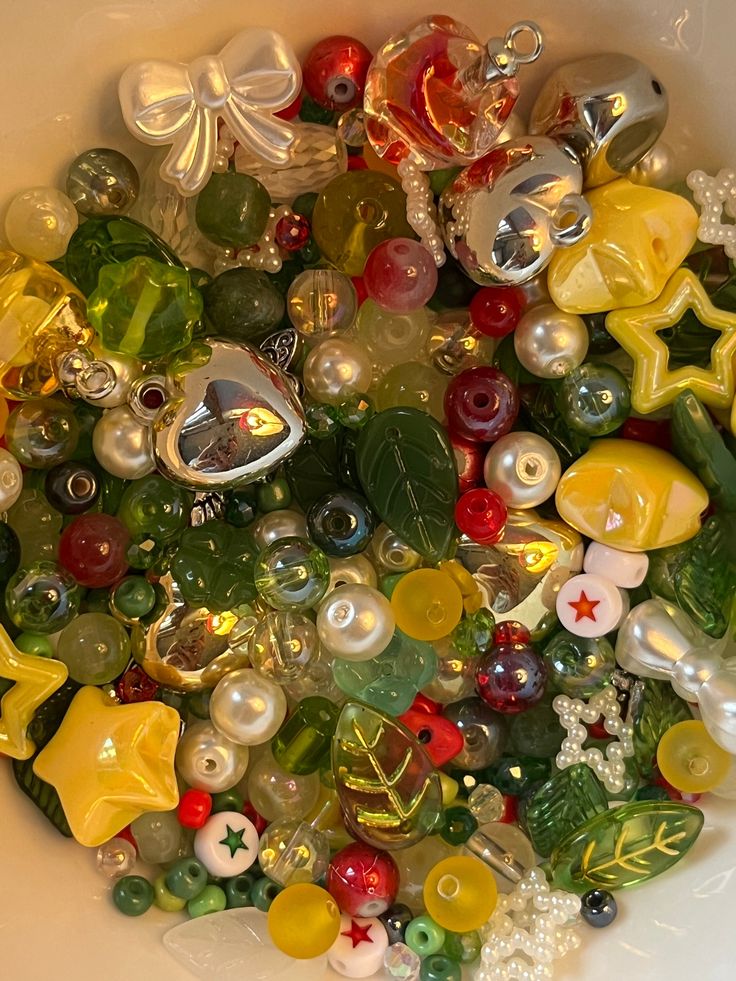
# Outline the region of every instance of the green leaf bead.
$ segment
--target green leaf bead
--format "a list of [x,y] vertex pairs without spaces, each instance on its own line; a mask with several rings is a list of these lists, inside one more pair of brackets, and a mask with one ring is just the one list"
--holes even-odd
[[269,512],[289,508],[291,503],[292,497],[291,490],[287,481],[285,478],[276,478],[259,485],[257,493],[257,504],[260,511],[265,512]]
[[304,94],[299,111],[299,119],[304,122],[311,123],[315,123],[326,126],[333,126],[337,118],[337,113],[333,110],[323,107],[307,94]]
[[167,912],[179,912],[185,908],[187,900],[176,896],[166,887],[166,873],[162,872],[155,879],[153,883],[154,895],[154,904],[159,908]]
[[454,520],[454,507],[457,495],[457,475],[453,453],[445,429],[431,417],[418,409],[401,407],[386,410],[373,416],[359,434],[356,450],[358,475],[366,496],[383,521],[407,543],[427,559],[436,562],[446,555],[456,532]]
[[420,969],[420,981],[462,981],[462,969],[459,963],[442,954],[435,954],[424,959]]
[[685,390],[675,400],[672,406],[671,431],[673,454],[697,475],[706,488],[713,502],[722,510],[736,511],[736,458],[729,450],[705,407],[691,390]]
[[189,900],[187,904],[187,911],[190,917],[194,918],[222,911],[227,908],[227,897],[225,891],[218,885],[211,884],[206,886],[195,898]]
[[216,244],[225,247],[246,248],[257,244],[267,225],[271,203],[269,194],[264,186],[250,175],[233,171],[213,174],[198,196],[195,209],[196,223],[203,235]]
[[212,797],[212,806],[211,813],[215,813],[227,811],[232,812],[242,812],[244,805],[244,798],[235,788],[229,790],[213,794]]
[[440,831],[440,836],[449,844],[458,846],[464,844],[472,835],[478,827],[478,822],[468,809],[462,806],[454,806],[446,809],[443,814],[443,821]]
[[347,485],[341,470],[341,449],[342,441],[339,435],[323,439],[308,438],[285,463],[285,473],[295,500],[305,513],[320,498],[337,489]]
[[191,857],[178,860],[171,867],[166,874],[165,882],[167,888],[174,896],[188,901],[197,897],[207,885],[208,877],[206,869],[197,859]]
[[55,788],[35,775],[33,771],[33,758],[26,760],[13,760],[12,765],[14,777],[19,787],[36,806],[43,815],[51,822],[59,833],[71,839],[72,833],[63,810],[59,796]]
[[139,916],[148,911],[154,900],[154,888],[149,881],[141,876],[133,875],[127,875],[117,880],[112,891],[113,900],[119,911],[128,916]]
[[171,571],[185,600],[192,606],[205,606],[214,612],[232,609],[256,598],[257,592],[252,578],[257,549],[247,529],[235,528],[220,520],[210,520],[199,526],[186,529],[181,536],[179,546],[171,560]]
[[252,892],[253,886],[257,880],[253,874],[247,873],[246,873],[226,879],[224,885],[224,889],[226,896],[228,909],[235,908],[249,907],[254,905],[252,899]]
[[445,941],[445,931],[428,914],[414,918],[407,926],[405,933],[405,943],[419,956],[423,958],[428,957],[439,952]]
[[691,719],[691,714],[685,702],[676,695],[669,682],[643,678],[638,684],[638,694],[633,698],[631,707],[633,726],[634,757],[639,773],[646,779],[652,776],[656,767],[656,752],[661,738],[673,725]]
[[263,912],[267,912],[277,895],[282,891],[282,887],[275,882],[265,877],[257,880],[252,886],[251,893],[252,905]]
[[551,854],[556,845],[588,820],[608,809],[608,801],[603,787],[589,767],[582,762],[562,770],[536,790],[527,804],[525,815],[526,830],[533,845],[538,854],[545,857]]

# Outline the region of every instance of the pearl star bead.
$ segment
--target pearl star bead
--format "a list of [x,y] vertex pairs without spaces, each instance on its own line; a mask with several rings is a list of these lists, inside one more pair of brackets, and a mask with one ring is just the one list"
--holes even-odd
[[736,218],[736,170],[722,169],[713,178],[700,170],[692,171],[687,178],[687,185],[693,192],[694,201],[700,206],[700,218],[698,228],[698,237],[701,242],[709,244],[722,245],[729,258],[736,259],[736,225],[722,222],[723,212],[730,218]]
[[[625,759],[634,755],[633,738],[633,727],[621,719],[616,688],[609,685],[585,702],[562,695],[556,696],[552,703],[553,710],[559,715],[561,725],[568,731],[556,759],[556,764],[561,770],[581,762],[589,766],[610,793],[616,793],[623,790],[625,783]],[[617,738],[606,746],[605,755],[596,747],[585,750],[581,747],[589,735],[584,723],[594,724],[603,715],[605,731]]]

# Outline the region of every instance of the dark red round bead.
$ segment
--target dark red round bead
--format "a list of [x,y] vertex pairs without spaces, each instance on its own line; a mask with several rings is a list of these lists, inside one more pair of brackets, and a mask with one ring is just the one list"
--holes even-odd
[[498,369],[490,366],[476,366],[460,372],[448,385],[445,395],[444,406],[451,436],[457,435],[464,439],[477,442],[488,442],[496,440],[511,430],[519,411],[519,396],[516,387],[508,376]]
[[253,823],[259,836],[263,833],[268,825],[268,821],[260,815],[249,801],[246,801],[242,809],[242,813]]
[[472,323],[483,334],[496,338],[502,338],[514,330],[523,314],[525,305],[523,294],[514,287],[482,287],[474,296],[468,306]]
[[493,640],[494,645],[505,644],[529,644],[531,641],[531,634],[527,627],[515,620],[498,621],[494,629]]
[[112,585],[125,575],[128,568],[127,553],[130,542],[130,535],[124,524],[116,517],[100,513],[82,515],[70,523],[62,533],[59,544],[59,562],[83,586],[90,588],[102,588]]
[[116,686],[116,692],[122,703],[133,703],[153,700],[159,691],[159,684],[154,680],[138,665],[132,665],[119,679]]
[[393,858],[387,853],[362,842],[354,842],[337,852],[331,859],[326,878],[326,887],[337,903],[341,911],[347,915],[368,917],[377,916],[386,911],[396,898],[400,882],[399,870]]
[[544,695],[547,677],[547,672],[543,661],[528,644],[499,644],[480,657],[476,671],[476,683],[479,694],[492,709],[502,714],[514,714],[525,711],[539,702]]
[[498,541],[503,534],[508,514],[506,506],[499,495],[487,488],[476,488],[468,491],[459,498],[455,507],[455,521],[459,529],[470,539],[481,544],[488,544]]
[[310,221],[302,215],[296,214],[291,214],[283,217],[278,221],[275,231],[275,240],[278,245],[287,252],[298,251],[305,246],[309,239],[311,231]]

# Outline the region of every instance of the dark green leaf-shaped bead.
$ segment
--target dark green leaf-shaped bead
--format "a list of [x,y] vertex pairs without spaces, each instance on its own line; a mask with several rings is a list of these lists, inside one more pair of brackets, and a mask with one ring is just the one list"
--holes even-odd
[[535,791],[526,806],[525,815],[526,830],[538,855],[549,856],[556,845],[588,820],[608,808],[608,802],[604,789],[590,768],[585,763],[579,763],[562,770]]
[[42,780],[33,773],[33,759],[12,761],[13,774],[19,787],[63,836],[71,838],[72,834],[62,807],[60,799],[54,787]]
[[323,439],[307,439],[285,463],[285,473],[295,499],[301,508],[306,512],[319,499],[338,488],[347,486],[341,472],[341,439],[338,435]]
[[174,896],[188,901],[198,896],[207,885],[208,877],[205,867],[196,858],[184,858],[174,863],[166,874],[166,886]]
[[208,182],[198,196],[195,211],[195,220],[202,234],[211,241],[224,247],[246,248],[255,245],[261,237],[268,221],[271,202],[266,188],[252,176],[234,171],[227,171],[223,173],[213,173]]
[[257,596],[253,578],[253,570],[257,549],[247,529],[235,528],[221,520],[210,520],[198,527],[187,529],[182,533],[179,546],[171,561],[171,571],[185,600],[193,606],[205,606],[214,611],[228,610],[252,600]]
[[651,777],[656,767],[656,754],[660,739],[674,724],[691,719],[691,714],[685,702],[676,695],[669,682],[651,679],[644,679],[639,682],[640,690],[632,706],[634,757],[639,772],[645,778]]
[[445,431],[431,416],[417,409],[400,407],[386,410],[373,416],[359,434],[356,452],[358,475],[368,500],[385,523],[425,558],[436,562],[447,554],[456,531],[454,509],[457,493],[457,476],[453,453]]
[[677,397],[672,406],[671,429],[673,454],[697,475],[708,491],[711,498],[721,510],[736,511],[736,460],[713,423],[707,410],[691,390],[686,390]]
[[222,911],[227,908],[227,897],[225,892],[219,885],[209,884],[194,898],[189,900],[187,904],[187,911],[190,917],[193,918]]
[[145,913],[152,906],[154,899],[154,888],[149,881],[141,876],[133,875],[128,875],[121,878],[115,883],[112,893],[113,900],[119,911],[128,916],[139,916]]

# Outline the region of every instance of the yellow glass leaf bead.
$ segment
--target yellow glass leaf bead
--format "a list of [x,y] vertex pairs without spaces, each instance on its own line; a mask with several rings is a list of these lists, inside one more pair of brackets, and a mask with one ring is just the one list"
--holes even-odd
[[658,189],[638,186],[623,178],[586,193],[593,213],[592,229],[580,243],[555,251],[548,270],[548,288],[553,302],[563,310],[578,314],[601,312],[649,303],[659,295],[670,276],[686,257],[696,240],[698,216],[693,206],[683,197]]
[[563,474],[556,492],[556,507],[563,520],[583,534],[602,544],[629,551],[647,551],[686,541],[696,534],[701,524],[700,516],[709,503],[708,493],[698,479],[672,455],[658,448],[630,440],[605,439],[592,442],[590,449]]
[[460,620],[463,612],[463,596],[455,579],[446,572],[434,569],[419,569],[408,573],[400,579],[392,594],[391,603],[398,628],[413,639],[431,641],[449,635]]
[[707,793],[719,785],[728,775],[732,760],[731,755],[714,741],[707,731],[703,722],[699,720],[690,720],[678,723],[667,730],[660,740],[657,750],[657,764],[662,775],[673,787],[684,793]]
[[83,845],[96,847],[113,837],[127,825],[145,812],[173,810],[179,799],[174,760],[180,725],[180,716],[174,709],[156,701],[118,705],[97,687],[85,686],[76,694],[57,732],[34,761],[33,768],[35,774],[56,788],[73,836]]
[[276,896],[268,911],[268,930],[274,945],[286,955],[299,959],[306,959],[316,957],[326,952],[337,938],[340,926],[340,912],[331,894],[317,885],[301,883],[289,886]]
[[452,856],[441,861],[431,869],[425,881],[423,893],[424,902],[428,915],[444,929],[458,933],[479,929],[487,922],[497,903],[497,887],[493,873],[483,862],[473,856]]

